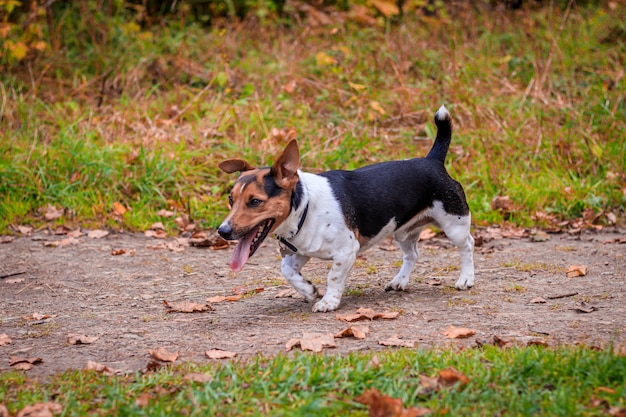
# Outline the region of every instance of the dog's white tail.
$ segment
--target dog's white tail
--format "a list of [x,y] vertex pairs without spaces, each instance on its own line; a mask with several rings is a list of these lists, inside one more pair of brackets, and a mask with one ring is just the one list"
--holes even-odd
[[427,156],[430,159],[437,159],[443,163],[445,160],[451,140],[452,134],[452,127],[450,114],[443,104],[436,113],[435,116],[435,123],[437,127],[437,135],[433,146]]

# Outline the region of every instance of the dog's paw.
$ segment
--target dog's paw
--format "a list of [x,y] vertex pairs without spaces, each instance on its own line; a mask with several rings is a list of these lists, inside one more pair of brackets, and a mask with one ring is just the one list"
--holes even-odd
[[385,286],[385,291],[389,292],[390,291],[405,291],[408,285],[408,279],[406,280],[398,280],[394,279]]
[[330,298],[324,297],[321,300],[314,304],[312,311],[315,312],[326,312],[336,310],[340,304],[340,300],[335,297]]
[[467,290],[473,287],[474,283],[474,277],[462,277],[456,282],[455,286],[457,290]]

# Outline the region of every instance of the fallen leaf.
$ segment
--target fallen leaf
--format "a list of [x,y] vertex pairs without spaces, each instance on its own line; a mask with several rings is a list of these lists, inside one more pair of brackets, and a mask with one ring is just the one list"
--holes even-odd
[[294,289],[289,288],[287,289],[282,289],[278,291],[278,292],[275,296],[275,298],[287,298],[302,299],[305,297],[304,296],[300,294]]
[[508,212],[514,210],[515,206],[508,196],[495,196],[491,202],[491,206],[492,210],[499,210],[504,212]]
[[114,214],[115,214],[119,216],[123,216],[127,211],[127,209],[122,203],[116,202],[113,203]]
[[587,267],[583,265],[573,265],[567,268],[566,277],[571,278],[581,276],[585,276],[587,273]]
[[17,226],[18,231],[23,235],[30,236],[30,235],[34,229],[32,226],[18,225],[20,226]]
[[98,337],[100,336],[89,336],[78,334],[68,334],[68,341],[71,345],[84,344],[91,344],[100,338]]
[[426,284],[434,286],[438,286],[442,285],[442,280],[436,279],[428,279],[430,280],[426,281]]
[[64,213],[64,208],[58,209],[54,206],[49,204],[45,211],[44,218],[47,221],[51,221],[61,217]]
[[0,236],[0,244],[3,244],[12,242],[15,239],[13,238],[15,237],[6,235],[7,236]]
[[4,334],[0,334],[0,346],[2,346],[6,344],[12,344],[12,340],[8,335],[3,333]]
[[542,297],[536,297],[531,300],[530,303],[538,304],[542,304],[547,302],[547,300]]
[[86,370],[90,370],[101,373],[108,376],[116,375],[120,375],[123,374],[123,371],[109,367],[109,366],[92,361],[88,361],[88,362],[84,369]]
[[210,374],[202,373],[189,373],[184,376],[183,379],[190,381],[201,383],[204,383],[209,382],[213,380],[213,378]]
[[148,406],[151,399],[152,399],[152,395],[150,393],[144,392],[135,400],[135,404],[139,407],[144,407]]
[[124,249],[112,249],[111,251],[111,255],[113,256],[117,256],[122,255],[126,253],[126,250]]
[[87,232],[87,235],[89,238],[98,239],[102,238],[110,234],[109,233],[109,232],[105,230],[95,229],[97,230],[91,230]]
[[224,239],[215,232],[207,236],[206,232],[197,232],[192,235],[189,241],[190,245],[196,247],[207,247],[212,250],[218,250],[227,249],[229,246],[229,242]]
[[212,349],[207,351],[206,350],[205,354],[208,358],[213,359],[223,359],[232,358],[238,355],[236,353],[229,351],[218,349]]
[[70,237],[64,239],[56,241],[50,241],[44,242],[44,246],[47,247],[61,247],[78,244],[80,243],[77,239]]
[[423,241],[431,239],[436,236],[436,232],[432,229],[430,228],[426,228],[421,231],[419,236],[418,241]]
[[466,338],[472,336],[476,334],[476,330],[468,328],[457,327],[451,324],[443,333],[447,338],[454,338],[452,339],[461,338]]
[[169,218],[175,215],[175,212],[164,209],[160,209],[156,214],[157,216]]
[[168,313],[175,312],[189,313],[209,311],[213,310],[211,306],[206,304],[201,304],[190,302],[170,303],[163,299],[163,303],[168,310],[167,311]]
[[581,302],[572,309],[575,311],[581,313],[590,313],[598,310],[598,308],[589,304],[585,302]]
[[388,396],[381,394],[376,388],[371,388],[353,399],[354,401],[369,406],[369,417],[421,417],[432,413],[432,410],[425,408],[421,408],[411,407],[407,409],[404,408],[401,399]]
[[608,414],[609,415],[613,417],[626,417],[626,407],[622,408],[621,408],[613,406],[612,407],[611,406],[607,412]]
[[24,282],[26,280],[23,278],[13,278],[9,279],[5,279],[4,282],[8,284],[12,284]]
[[207,303],[218,303],[226,300],[226,297],[224,296],[215,296],[211,297],[208,297],[206,300]]
[[334,340],[333,334],[329,333],[321,334],[323,333],[309,333],[303,332],[302,338],[298,339],[291,339],[287,342],[286,346],[286,350],[289,351],[294,347],[299,345],[302,350],[309,350],[315,352],[321,352],[324,347],[335,347],[337,346]]
[[418,395],[422,395],[425,396],[429,395],[434,392],[439,391],[440,387],[439,377],[431,377],[422,374],[418,377],[420,378],[419,384]]
[[326,66],[333,65],[337,63],[337,60],[335,59],[331,56],[324,52],[320,51],[315,55],[317,66],[321,67]]
[[22,316],[23,319],[30,321],[36,321],[48,319],[53,317],[52,316],[47,314],[43,314],[35,312],[30,316]]
[[360,307],[355,314],[336,314],[336,319],[348,322],[363,320],[386,319],[394,319],[399,316],[399,312],[377,313],[372,309]]
[[61,404],[53,402],[47,402],[45,403],[37,403],[33,405],[27,406],[18,412],[16,417],[51,417],[55,414],[59,414],[62,412],[63,408]]
[[84,235],[84,233],[79,229],[74,230],[67,233],[67,236],[70,237],[74,238],[78,238]]
[[158,347],[155,349],[148,349],[148,352],[156,359],[165,362],[175,362],[179,356],[179,352],[169,352],[166,348],[162,347]]
[[394,335],[389,338],[385,340],[379,341],[378,340],[378,344],[385,346],[396,346],[401,347],[414,348],[416,342],[413,340],[404,339],[400,339],[397,335]]
[[154,230],[150,229],[152,230],[146,230],[143,234],[147,237],[151,237],[157,239],[163,239],[167,237],[167,233],[162,229],[158,229]]
[[370,332],[368,327],[355,326],[351,326],[342,330],[334,335],[334,338],[350,337],[351,336],[358,339],[364,339],[369,332]]
[[444,369],[439,372],[439,381],[442,386],[449,387],[454,385],[459,382],[462,385],[469,383],[470,379],[464,374],[453,367],[448,368]]
[[536,242],[544,242],[550,240],[550,237],[546,232],[539,230],[532,234],[531,235],[531,241]]
[[40,364],[43,360],[41,357],[26,358],[14,356],[10,356],[9,360],[9,364],[13,369],[24,370],[28,370],[32,369],[35,364]]

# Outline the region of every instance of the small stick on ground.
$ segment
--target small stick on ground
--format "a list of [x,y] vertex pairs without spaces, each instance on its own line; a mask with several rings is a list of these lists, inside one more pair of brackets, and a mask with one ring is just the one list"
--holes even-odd
[[27,272],[25,271],[16,271],[18,272],[14,272],[6,274],[0,275],[0,279],[2,279],[18,275],[24,274]]
[[545,298],[552,299],[558,299],[563,298],[570,297],[578,295],[578,292],[571,292],[573,293],[561,294],[563,295],[548,296]]

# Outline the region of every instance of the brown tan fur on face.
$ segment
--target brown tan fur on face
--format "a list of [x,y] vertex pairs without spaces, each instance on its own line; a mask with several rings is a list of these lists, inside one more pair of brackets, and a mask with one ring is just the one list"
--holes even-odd
[[[265,191],[264,186],[264,177],[270,174],[270,168],[256,169],[242,173],[232,189],[231,193],[233,204],[227,219],[230,223],[233,229],[234,235],[243,235],[263,221],[274,218],[275,222],[270,232],[271,232],[286,219],[290,211],[292,189],[283,189],[279,195],[270,198]],[[261,204],[256,207],[250,207],[248,203],[254,199],[261,200]]]
[[[291,196],[299,179],[297,171],[299,167],[299,150],[296,142],[293,138],[286,146],[284,150],[274,163],[271,168],[254,169],[247,161],[239,159],[233,159],[222,162],[219,167],[227,173],[242,172],[231,192],[233,203],[229,214],[226,220],[230,222],[234,235],[243,235],[263,221],[274,218],[275,222],[270,232],[274,231],[289,215],[291,207]],[[279,194],[272,197],[267,196],[264,186],[264,180],[269,174],[281,190]],[[261,200],[261,204],[255,207],[248,206],[253,199]]]

